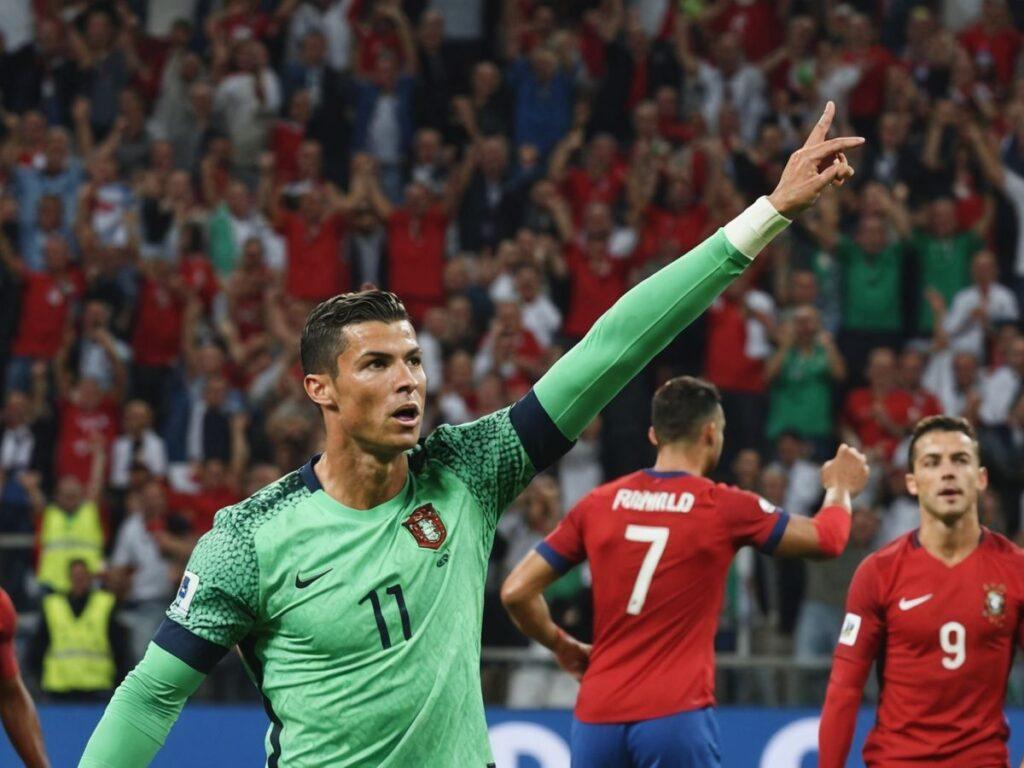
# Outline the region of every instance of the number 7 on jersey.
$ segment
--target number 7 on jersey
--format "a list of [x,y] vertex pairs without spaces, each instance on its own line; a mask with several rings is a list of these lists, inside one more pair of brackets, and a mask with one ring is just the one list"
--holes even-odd
[[625,538],[630,541],[647,543],[650,545],[639,570],[626,610],[627,614],[638,615],[642,609],[655,572],[666,547],[669,534],[669,528],[665,527],[634,525],[630,524],[626,527]]

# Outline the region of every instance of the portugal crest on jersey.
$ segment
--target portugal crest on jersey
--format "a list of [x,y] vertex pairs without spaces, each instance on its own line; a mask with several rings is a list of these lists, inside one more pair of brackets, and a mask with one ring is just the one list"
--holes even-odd
[[1002,584],[984,584],[983,589],[985,592],[985,601],[983,615],[987,618],[994,624],[998,626],[1002,624],[1005,616],[1006,598],[1006,587]]
[[435,550],[439,548],[446,539],[447,531],[441,519],[432,504],[426,504],[416,509],[402,524],[413,536],[420,547]]

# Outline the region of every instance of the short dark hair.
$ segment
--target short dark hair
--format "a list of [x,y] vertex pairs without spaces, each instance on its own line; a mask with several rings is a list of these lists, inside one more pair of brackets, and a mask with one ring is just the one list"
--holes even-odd
[[337,295],[324,301],[315,307],[308,316],[301,335],[300,346],[300,356],[304,374],[316,374],[328,372],[337,375],[337,357],[344,351],[346,339],[342,332],[345,327],[352,324],[375,321],[390,323],[409,319],[406,309],[399,298],[394,293],[375,289]]
[[913,430],[908,447],[908,466],[913,470],[916,445],[919,439],[930,432],[959,432],[969,437],[974,447],[976,455],[980,457],[977,434],[969,421],[965,418],[945,415],[935,415],[923,419],[916,424]]
[[669,380],[658,388],[652,401],[652,424],[659,443],[670,443],[680,441],[692,441],[698,437],[701,427],[709,421],[721,406],[721,396],[716,386],[702,379],[689,376],[681,376]]

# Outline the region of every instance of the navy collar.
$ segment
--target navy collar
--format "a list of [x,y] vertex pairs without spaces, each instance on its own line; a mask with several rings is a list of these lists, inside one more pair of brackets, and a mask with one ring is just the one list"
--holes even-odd
[[309,461],[302,466],[299,471],[300,476],[308,490],[312,493],[322,490],[322,486],[314,470],[314,466],[323,455],[319,453],[310,458]]
[[692,474],[685,471],[659,471],[652,468],[646,468],[641,470],[651,477],[660,478],[671,478],[689,476]]

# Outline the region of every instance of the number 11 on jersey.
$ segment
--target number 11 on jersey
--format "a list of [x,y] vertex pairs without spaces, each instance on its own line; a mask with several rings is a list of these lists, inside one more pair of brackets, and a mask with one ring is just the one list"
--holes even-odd
[[630,541],[647,543],[650,545],[640,568],[628,603],[626,613],[632,615],[638,615],[642,609],[655,572],[666,547],[669,534],[669,528],[661,526],[627,525],[624,537]]

